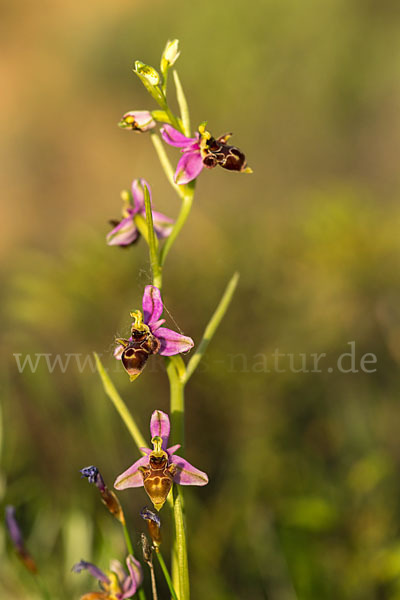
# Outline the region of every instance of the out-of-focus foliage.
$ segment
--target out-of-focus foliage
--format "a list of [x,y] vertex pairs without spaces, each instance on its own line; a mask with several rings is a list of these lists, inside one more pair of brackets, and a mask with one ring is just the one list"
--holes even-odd
[[[138,456],[131,439],[105,397],[91,358],[92,351],[99,352],[144,432],[153,408],[168,409],[167,382],[160,357],[153,357],[142,376],[131,386],[112,354],[114,336],[127,334],[130,309],[137,308],[150,272],[144,243],[127,250],[105,247],[107,220],[120,214],[119,191],[140,175],[151,181],[156,207],[170,215],[178,213],[178,202],[165,181],[147,137],[118,130],[116,123],[125,110],[154,108],[130,70],[135,58],[156,66],[167,39],[180,38],[182,53],[177,65],[190,102],[194,124],[206,119],[215,135],[234,130],[234,141],[245,151],[255,174],[245,177],[218,170],[202,173],[191,218],[167,261],[164,298],[172,320],[197,341],[233,270],[242,272],[238,292],[204,362],[187,387],[187,458],[210,474],[210,485],[187,493],[193,599],[360,600],[400,598],[400,441],[399,376],[400,345],[399,126],[400,6],[397,2],[364,0],[212,2],[73,2],[32,4],[25,1],[4,7],[1,41],[4,91],[1,98],[4,148],[3,234],[0,241],[3,403],[2,407],[0,499],[16,505],[29,545],[54,598],[71,599],[92,588],[89,578],[69,573],[73,563],[83,557],[105,567],[112,556],[123,557],[124,545],[120,530],[102,506],[94,488],[78,477],[81,466],[97,464],[108,484]],[[0,529],[0,595],[3,600],[37,598],[39,593],[16,559]],[[35,372],[19,373],[13,353],[21,354],[80,355],[81,370],[73,355],[64,373],[58,364],[50,371],[43,356]],[[300,354],[327,353],[318,372],[289,372],[287,355],[280,364],[286,372],[274,370],[274,350],[293,357],[295,369],[302,367]],[[144,530],[138,512],[147,501],[142,489],[119,494],[134,532]],[[340,373],[334,364],[354,340],[358,373]],[[364,353],[377,355],[376,372],[368,374],[359,369]],[[167,546],[170,524],[167,508],[162,512]]]

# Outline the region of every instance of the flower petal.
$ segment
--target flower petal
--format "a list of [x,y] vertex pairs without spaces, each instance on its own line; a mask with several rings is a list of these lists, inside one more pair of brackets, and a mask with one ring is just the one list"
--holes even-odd
[[126,580],[128,576],[123,566],[119,560],[113,559],[110,562],[110,570],[117,575],[118,579],[119,582],[122,583]]
[[125,348],[121,345],[118,345],[115,349],[113,353],[114,357],[118,360],[121,360],[122,354]]
[[197,137],[193,138],[189,138],[171,126],[166,123],[161,130],[161,135],[164,141],[168,144],[172,146],[183,148],[189,147],[198,142]]
[[130,576],[126,578],[123,584],[123,593],[121,596],[121,600],[126,600],[124,599],[130,598],[134,595],[141,584],[143,580],[143,573],[141,565],[139,561],[135,559],[132,555],[129,555],[126,560],[126,564],[127,564]]
[[22,534],[18,523],[16,517],[16,512],[15,507],[11,505],[7,505],[5,509],[5,519],[7,528],[11,539],[14,545],[19,551],[24,550],[24,542]]
[[132,216],[130,216],[121,220],[119,224],[107,234],[106,239],[108,245],[115,245],[126,246],[131,244],[138,239],[139,233],[137,229]]
[[90,592],[81,596],[80,600],[109,600],[109,596],[110,597],[108,592]]
[[174,178],[175,183],[182,185],[187,183],[191,181],[197,177],[201,172],[203,168],[203,161],[201,156],[200,151],[195,150],[193,151],[184,152],[178,163]]
[[142,447],[140,447],[140,451],[144,454],[146,455],[150,455],[152,452],[152,450],[148,448]]
[[119,490],[124,489],[131,487],[139,487],[143,486],[143,478],[142,474],[139,470],[139,467],[143,466],[147,466],[149,462],[148,456],[144,456],[139,459],[124,472],[118,476],[114,483],[114,487]]
[[72,568],[72,572],[79,573],[83,570],[88,570],[90,574],[95,578],[104,583],[110,584],[110,580],[101,569],[100,569],[95,565],[87,561],[81,560],[80,562],[75,564]]
[[163,327],[161,327],[155,331],[154,334],[161,342],[161,347],[159,353],[160,354],[165,356],[169,356],[189,351],[194,345],[193,340],[189,337],[180,334],[174,331]]
[[142,302],[144,321],[151,328],[153,323],[157,322],[160,318],[162,314],[163,310],[163,305],[160,290],[156,287],[152,285],[147,285],[145,288],[143,297]]
[[177,444],[175,445],[174,445],[169,448],[167,448],[167,452],[169,455],[170,456],[175,453],[175,452],[181,448],[181,444]]
[[154,332],[164,324],[166,320],[164,319],[160,319],[160,320],[153,322],[152,323],[151,328],[153,335],[154,333]]
[[145,213],[144,186],[148,188],[150,198],[150,202],[152,202],[152,197],[151,188],[148,182],[143,178],[133,180],[131,187],[132,194],[133,200],[133,204],[135,213],[140,212]]
[[193,485],[202,486],[207,484],[209,480],[207,474],[199,470],[193,466],[187,461],[181,457],[173,454],[170,458],[171,463],[175,464],[177,468],[177,472],[174,478],[175,482],[181,485]]
[[169,418],[167,414],[159,410],[155,410],[152,414],[150,424],[150,430],[152,438],[157,436],[162,438],[162,446],[163,450],[166,450],[168,442],[170,431],[170,422]]
[[169,236],[172,231],[174,220],[161,213],[153,210],[152,212],[153,220],[153,224],[154,230],[158,238],[162,239]]

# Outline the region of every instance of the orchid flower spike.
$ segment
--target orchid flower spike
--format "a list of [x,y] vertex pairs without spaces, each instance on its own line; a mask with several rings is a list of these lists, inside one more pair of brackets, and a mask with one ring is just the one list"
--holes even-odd
[[137,461],[117,478],[114,484],[115,488],[120,490],[132,487],[144,487],[148,495],[157,511],[161,509],[165,502],[173,484],[204,486],[209,482],[207,474],[197,469],[184,459],[174,453],[180,448],[179,444],[167,448],[170,431],[170,423],[168,415],[160,410],[155,410],[152,415],[150,425],[150,432],[153,449],[145,448],[140,449],[145,455]]
[[204,124],[200,125],[196,133],[194,138],[189,138],[166,123],[161,130],[162,137],[167,144],[181,149],[182,155],[178,163],[174,178],[175,183],[182,185],[188,183],[196,178],[201,172],[204,167],[211,169],[218,165],[225,169],[238,172],[251,173],[252,171],[247,165],[245,156],[239,148],[226,144],[231,134],[226,134],[216,139],[206,130]]
[[124,600],[132,597],[140,586],[143,580],[143,576],[141,564],[132,555],[128,555],[126,562],[129,574],[127,574],[121,563],[116,560],[111,561],[110,571],[104,572],[92,563],[82,560],[71,568],[73,572],[79,573],[83,570],[88,570],[91,575],[99,581],[101,592],[91,592],[81,597],[81,600]]
[[[135,222],[135,216],[140,216],[146,221],[146,213],[144,193],[144,186],[148,188],[151,204],[152,202],[152,195],[150,186],[145,179],[142,178],[133,180],[131,188],[131,195],[127,192],[123,193],[123,198],[125,205],[122,211],[122,220],[116,222],[112,221],[114,227],[108,234],[106,238],[108,245],[128,246],[133,244],[138,241],[140,234]],[[173,220],[159,212],[152,210],[154,231],[159,239],[161,239],[169,236],[172,230]]]
[[120,128],[132,130],[138,132],[146,132],[154,128],[157,125],[153,119],[152,114],[148,111],[140,110],[142,111],[130,111],[124,114],[118,124]]
[[131,336],[127,339],[116,339],[118,345],[114,353],[115,358],[122,361],[123,366],[129,375],[132,382],[143,370],[150,355],[159,353],[164,356],[169,356],[189,351],[195,344],[191,338],[161,326],[165,323],[165,319],[160,318],[164,309],[160,291],[156,286],[149,285],[145,287],[142,303],[143,313],[138,310],[130,314],[134,319],[131,329]]

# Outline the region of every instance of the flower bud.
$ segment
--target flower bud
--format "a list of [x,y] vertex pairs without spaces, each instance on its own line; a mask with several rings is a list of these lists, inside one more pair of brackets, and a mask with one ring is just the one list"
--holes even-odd
[[148,111],[129,111],[123,115],[122,119],[118,123],[119,127],[139,132],[146,132],[154,128],[156,124],[150,112]]
[[169,39],[162,54],[160,66],[163,74],[171,67],[172,67],[180,55],[180,51],[178,50],[179,42],[178,38],[171,41]]
[[139,61],[135,62],[134,70],[139,76],[142,80],[146,81],[149,85],[153,86],[157,86],[160,81],[160,76],[156,69]]
[[160,519],[157,514],[152,511],[146,507],[141,510],[140,514],[143,519],[147,521],[148,528],[149,534],[153,542],[154,548],[155,546],[156,552],[161,543],[161,533],[160,529],[161,527],[161,523]]

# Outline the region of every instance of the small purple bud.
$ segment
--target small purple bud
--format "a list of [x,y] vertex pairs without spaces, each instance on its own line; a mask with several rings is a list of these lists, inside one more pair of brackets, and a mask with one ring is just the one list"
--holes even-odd
[[18,555],[27,569],[33,573],[37,573],[37,568],[35,562],[25,547],[24,540],[19,525],[16,519],[15,511],[15,507],[11,505],[7,505],[5,509],[5,522],[12,542],[16,550]]
[[80,470],[81,474],[82,474],[82,478],[87,477],[90,484],[95,484],[100,491],[104,491],[105,487],[106,487],[103,479],[97,467],[93,466],[89,466]]
[[159,516],[148,508],[149,507],[145,507],[140,511],[140,516],[145,520],[150,520],[154,522],[159,526],[157,527],[161,527],[161,522]]
[[149,507],[145,507],[141,510],[140,514],[143,519],[147,521],[148,528],[149,534],[153,542],[156,551],[158,551],[158,548],[161,544],[161,532],[160,530],[161,526],[161,522],[159,516],[148,508]]

